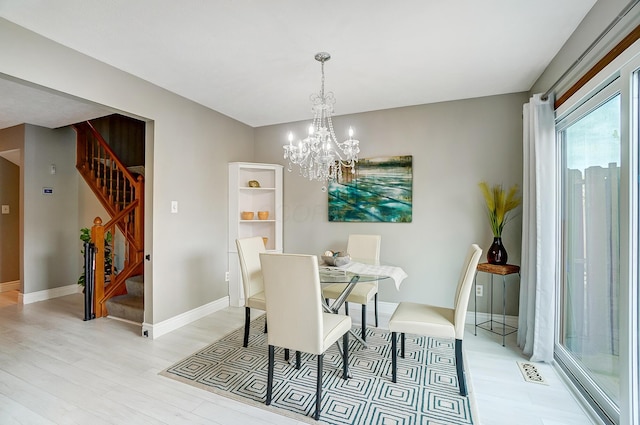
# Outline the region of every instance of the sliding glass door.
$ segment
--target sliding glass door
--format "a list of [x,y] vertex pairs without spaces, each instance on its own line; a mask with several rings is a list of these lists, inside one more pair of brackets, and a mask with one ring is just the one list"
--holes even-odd
[[615,93],[597,104],[561,131],[562,160],[563,242],[562,251],[564,268],[560,291],[558,343],[566,364],[570,365],[583,381],[582,385],[616,416],[619,403],[620,303],[620,193],[619,189],[621,156],[620,141],[620,93]]
[[638,413],[638,261],[638,124],[638,70],[628,63],[614,75],[594,89],[591,97],[585,97],[560,117],[556,127],[559,152],[560,200],[559,225],[560,247],[555,358],[606,424],[633,423]]

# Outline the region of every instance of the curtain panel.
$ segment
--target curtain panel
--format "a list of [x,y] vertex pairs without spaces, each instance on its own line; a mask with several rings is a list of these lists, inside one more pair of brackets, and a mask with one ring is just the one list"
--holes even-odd
[[556,299],[555,295],[557,247],[556,237],[557,169],[557,152],[555,140],[554,100],[551,96],[544,102],[541,94],[535,94],[523,108],[523,206],[521,284],[519,306],[519,325],[517,341],[525,354],[530,356],[531,361],[551,362],[553,358]]

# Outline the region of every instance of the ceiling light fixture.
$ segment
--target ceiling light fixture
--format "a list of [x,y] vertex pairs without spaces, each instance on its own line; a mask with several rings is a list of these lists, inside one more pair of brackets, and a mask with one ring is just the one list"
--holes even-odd
[[321,87],[320,94],[311,94],[312,108],[314,115],[313,123],[309,126],[308,137],[293,143],[294,135],[290,132],[288,136],[289,143],[283,146],[284,150],[284,158],[288,160],[288,172],[292,171],[292,164],[298,165],[302,176],[311,180],[324,181],[325,185],[321,189],[326,192],[326,182],[333,180],[339,180],[342,176],[342,169],[350,168],[350,173],[355,173],[355,164],[358,160],[359,146],[359,141],[353,138],[353,128],[349,128],[349,139],[339,143],[334,132],[332,117],[334,110],[335,98],[333,92],[325,92],[324,64],[331,58],[330,54],[325,52],[315,54],[315,59],[321,63]]

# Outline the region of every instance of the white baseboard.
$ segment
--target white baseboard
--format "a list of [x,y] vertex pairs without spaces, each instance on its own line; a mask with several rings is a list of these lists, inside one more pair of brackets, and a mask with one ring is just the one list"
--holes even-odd
[[46,300],[77,293],[82,290],[80,286],[76,284],[73,284],[64,286],[40,291],[29,293],[24,294],[24,293],[19,294],[19,303],[24,304],[28,304]]
[[21,283],[18,279],[17,281],[13,281],[0,283],[0,293],[15,290],[20,290],[21,288]]
[[229,297],[227,296],[194,309],[178,315],[171,318],[155,324],[143,323],[142,326],[142,335],[152,339],[156,339],[163,335],[202,318],[206,316],[229,306]]

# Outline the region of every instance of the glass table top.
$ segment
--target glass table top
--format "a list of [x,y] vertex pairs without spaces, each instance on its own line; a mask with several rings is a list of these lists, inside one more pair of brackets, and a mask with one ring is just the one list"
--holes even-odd
[[319,267],[320,282],[324,284],[333,283],[349,283],[355,276],[359,276],[358,282],[369,282],[386,278],[386,276],[354,273],[349,271],[343,270],[337,268],[324,266]]

